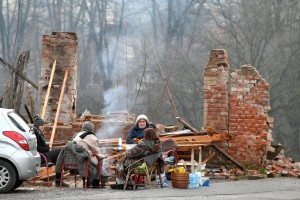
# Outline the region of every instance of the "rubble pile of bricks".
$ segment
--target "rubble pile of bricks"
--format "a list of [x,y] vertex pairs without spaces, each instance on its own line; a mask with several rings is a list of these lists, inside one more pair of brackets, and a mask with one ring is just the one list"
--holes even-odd
[[280,152],[274,159],[270,160],[267,159],[265,164],[264,162],[264,168],[266,169],[266,173],[268,176],[269,177],[284,176],[291,177],[296,177],[300,178],[300,162],[294,162],[290,157],[286,157],[284,154],[284,150],[283,148]]

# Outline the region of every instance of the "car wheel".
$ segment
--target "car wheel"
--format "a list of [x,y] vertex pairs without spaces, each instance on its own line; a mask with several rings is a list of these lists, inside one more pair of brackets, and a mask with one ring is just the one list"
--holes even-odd
[[1,160],[0,161],[0,193],[5,193],[10,191],[14,189],[14,187],[16,184],[17,178],[17,174],[13,166],[9,163],[5,161]]
[[19,187],[23,184],[24,181],[22,180],[17,180],[15,184],[13,189],[15,189]]

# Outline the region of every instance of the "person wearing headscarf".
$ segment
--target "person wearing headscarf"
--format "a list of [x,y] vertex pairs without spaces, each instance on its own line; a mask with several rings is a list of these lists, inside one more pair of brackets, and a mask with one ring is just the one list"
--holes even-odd
[[[95,136],[94,129],[94,125],[91,121],[87,121],[83,124],[81,132],[77,133],[74,137],[73,141],[74,141],[79,145],[80,145],[85,149],[86,149],[90,156],[90,160],[92,164],[96,167],[98,164],[98,158],[101,159],[105,158],[106,157],[102,154],[101,154],[98,142],[98,138]],[[98,179],[94,179],[93,184],[88,186],[92,187],[96,188],[99,187],[99,181]]]
[[[61,148],[50,149],[49,145],[47,143],[44,135],[45,125],[45,121],[41,118],[39,116],[35,116],[34,118],[33,129],[33,133],[35,134],[37,141],[37,151],[45,156],[48,162],[48,166],[51,166],[56,164],[58,156],[61,150]],[[56,171],[56,187],[59,187],[59,182],[61,173],[60,171]],[[42,156],[41,157],[41,162],[42,166],[46,162]],[[62,182],[62,186],[65,187],[69,187],[69,185],[64,182]]]
[[131,148],[126,150],[122,159],[122,167],[117,168],[116,171],[117,176],[116,181],[117,185],[121,185],[124,184],[125,174],[129,172],[126,170],[129,166],[134,168],[140,166],[144,163],[144,161],[150,166],[157,160],[159,160],[159,164],[161,168],[161,172],[163,172],[163,160],[161,151],[162,149],[161,142],[156,132],[153,128],[146,128],[144,131],[144,140],[143,140]]
[[126,159],[125,162],[126,164],[126,160],[133,160],[140,159],[146,156],[154,154],[160,153],[162,149],[161,142],[154,129],[150,128],[148,128],[144,130],[144,140],[143,140],[139,143],[131,148],[127,150],[126,150],[124,155]]
[[[46,141],[44,134],[45,127],[45,123],[43,119],[38,116],[35,116],[34,118],[33,129],[33,133],[35,134],[37,141],[37,151],[42,154],[47,158],[49,164],[49,162],[51,162],[55,164],[59,153],[61,149],[50,149],[50,148]],[[41,162],[42,164],[46,161],[42,158]]]
[[129,144],[136,144],[144,138],[144,131],[147,127],[148,128],[156,129],[155,125],[151,124],[149,121],[147,116],[143,114],[140,114],[136,119],[135,124],[131,129],[126,140],[126,143]]

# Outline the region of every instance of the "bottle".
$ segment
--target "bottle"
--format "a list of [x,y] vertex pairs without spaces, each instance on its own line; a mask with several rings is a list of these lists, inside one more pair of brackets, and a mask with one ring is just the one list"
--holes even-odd
[[119,138],[118,143],[118,149],[122,149],[122,138]]

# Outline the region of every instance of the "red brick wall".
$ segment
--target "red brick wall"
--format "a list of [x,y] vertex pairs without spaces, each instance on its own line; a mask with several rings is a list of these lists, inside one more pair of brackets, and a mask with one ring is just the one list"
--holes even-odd
[[54,122],[56,112],[63,82],[65,72],[68,68],[69,72],[69,75],[67,79],[65,91],[63,97],[58,120],[66,124],[71,121],[75,117],[76,113],[76,89],[77,65],[78,43],[77,36],[75,33],[62,32],[58,33],[52,33],[52,35],[43,35],[42,48],[42,54],[41,73],[39,77],[39,110],[42,111],[45,99],[53,63],[56,59],[56,68],[52,83],[51,90],[48,102],[47,108],[44,119],[50,123]]
[[249,65],[244,65],[239,69],[231,73],[230,102],[230,134],[233,138],[229,140],[228,154],[242,163],[249,164],[260,165],[266,158],[267,152],[266,147],[271,144],[267,140],[269,131],[268,112],[270,110],[269,97],[269,84],[262,78],[254,67]]
[[[247,65],[243,66],[239,69],[232,72],[228,76],[228,67],[227,52],[224,50],[216,49],[211,51],[208,64],[205,69],[204,78],[204,129],[211,127],[217,131],[222,130],[227,130],[232,138],[228,141],[218,144],[218,146],[226,150],[229,155],[238,161],[243,164],[260,165],[266,159],[267,151],[267,147],[272,139],[271,132],[271,128],[273,125],[273,118],[269,117],[268,113],[270,109],[269,98],[269,85],[259,74],[257,70],[253,66]],[[227,85],[230,79],[230,86]],[[229,92],[230,99],[227,97]]]

